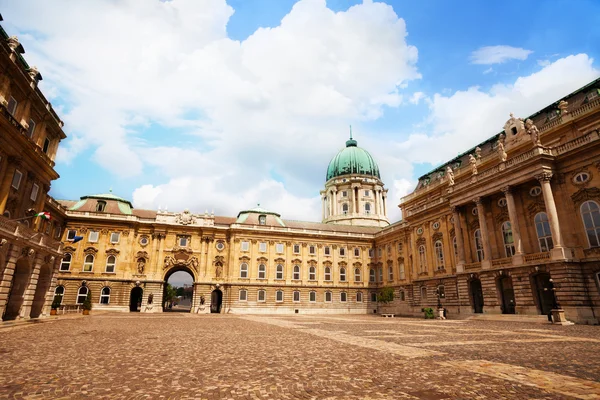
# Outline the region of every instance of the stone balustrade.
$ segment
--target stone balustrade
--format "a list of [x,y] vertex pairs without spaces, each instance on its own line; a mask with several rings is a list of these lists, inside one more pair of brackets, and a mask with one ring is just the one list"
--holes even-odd
[[526,254],[524,255],[524,259],[525,263],[533,263],[545,261],[550,260],[551,256],[550,252],[539,252],[541,253]]

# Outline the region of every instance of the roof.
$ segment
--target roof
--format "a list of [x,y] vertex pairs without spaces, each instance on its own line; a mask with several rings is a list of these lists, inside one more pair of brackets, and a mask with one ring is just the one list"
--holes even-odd
[[96,199],[109,200],[113,200],[126,203],[132,208],[134,208],[133,207],[130,201],[123,198],[115,195],[111,192],[109,193],[99,194],[93,195],[83,196],[80,198],[81,200],[88,199]]
[[330,162],[327,170],[326,181],[338,176],[354,174],[369,175],[380,178],[380,175],[378,166],[370,154],[365,150],[357,146],[357,141],[355,141],[350,134],[350,139],[346,143],[346,147],[338,152],[338,153]]

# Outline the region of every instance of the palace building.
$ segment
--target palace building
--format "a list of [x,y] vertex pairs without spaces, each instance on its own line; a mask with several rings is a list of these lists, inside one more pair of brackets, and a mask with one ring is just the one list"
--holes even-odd
[[[289,220],[275,211],[257,207],[242,210],[234,217],[184,211],[136,209],[129,200],[111,193],[86,195],[77,200],[56,200],[46,195],[52,180],[59,178],[53,167],[58,143],[65,137],[60,120],[37,87],[41,74],[25,62],[18,40],[1,30],[0,63],[3,72],[0,81],[0,234],[0,308],[4,319],[33,318],[47,315],[54,295],[61,296],[63,306],[79,306],[90,292],[95,310],[162,312],[167,281],[174,272],[185,271],[193,277],[192,313],[391,313],[423,316],[422,309],[442,304],[451,319],[483,314],[547,315],[557,300],[569,320],[581,323],[600,323],[600,78],[559,100],[523,119],[511,114],[499,133],[420,178],[415,191],[399,200],[403,220],[389,224],[387,192],[375,159],[351,137],[327,166],[321,198],[322,223]],[[390,303],[378,303],[378,294],[384,288],[392,288],[395,297]],[[54,217],[49,223],[37,215],[44,210]]]

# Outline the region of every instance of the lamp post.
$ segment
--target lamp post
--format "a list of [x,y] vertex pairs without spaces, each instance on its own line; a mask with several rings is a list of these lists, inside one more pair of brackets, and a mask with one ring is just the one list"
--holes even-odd
[[441,299],[445,298],[445,293],[441,285],[438,285],[437,289],[436,290],[437,302],[438,314],[438,318],[441,319],[446,319],[444,315],[444,310],[443,306],[441,302]]

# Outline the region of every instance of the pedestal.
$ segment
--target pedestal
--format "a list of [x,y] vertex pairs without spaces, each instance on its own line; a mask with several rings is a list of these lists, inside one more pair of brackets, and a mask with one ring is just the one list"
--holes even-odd
[[562,325],[573,325],[573,323],[566,320],[564,310],[562,309],[552,309],[551,312],[552,314],[553,324]]
[[443,308],[438,308],[438,319],[443,320],[447,319],[446,318],[444,315],[444,308],[442,307]]

